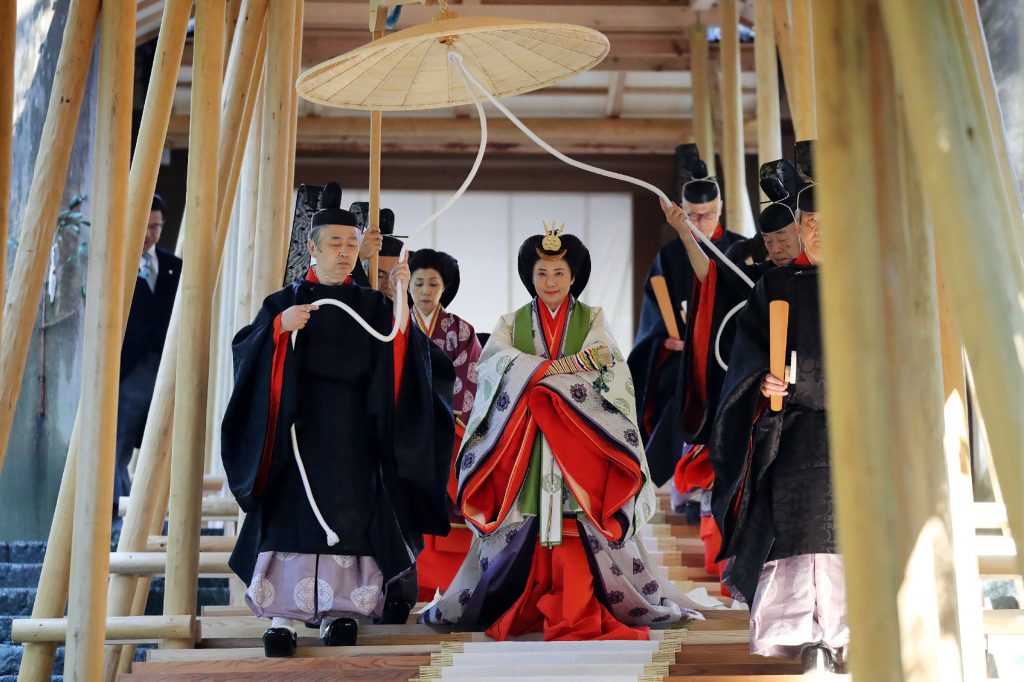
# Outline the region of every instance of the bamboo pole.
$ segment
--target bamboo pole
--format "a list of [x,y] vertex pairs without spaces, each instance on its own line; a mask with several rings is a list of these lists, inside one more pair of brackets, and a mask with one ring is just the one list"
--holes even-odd
[[[1024,451],[1024,426],[1019,419],[1018,406],[1024,403],[1024,369],[1017,344],[1024,335],[1024,315],[1020,299],[1024,278],[1012,228],[1018,203],[1006,193],[1006,185],[991,176],[999,166],[976,71],[968,57],[970,48],[957,6],[941,3],[937,5],[921,0],[894,0],[880,5],[904,99],[907,119],[914,122],[909,135],[934,220],[937,249],[949,272],[947,284],[977,387],[978,404],[988,429],[1013,536],[1024,537],[1024,468],[1020,452]],[[983,239],[963,239],[963,226],[973,224],[990,226]],[[1024,573],[1024,553],[1017,554],[1018,568]]]
[[284,189],[288,181],[288,170],[284,161],[287,156],[290,138],[288,127],[288,119],[294,87],[291,77],[291,60],[295,13],[289,3],[270,3],[268,14],[267,65],[264,72],[260,180],[260,189],[257,208],[257,238],[254,256],[253,305],[280,288],[285,264],[280,230],[290,230],[290,212],[285,197]]
[[792,83],[787,80],[787,88],[793,88],[796,107],[793,113],[794,128],[797,140],[812,140],[817,138],[818,132],[816,109],[814,54],[814,33],[813,29],[811,0],[792,0],[791,30],[792,58],[794,79]]
[[[822,212],[827,218],[821,293],[828,397],[830,452],[846,580],[853,674],[860,679],[912,680],[961,679],[948,491],[943,470],[939,467],[941,402],[937,304],[930,238],[925,220],[907,213],[913,173],[909,154],[900,154],[896,86],[876,1],[829,0],[815,4],[815,32],[832,40],[818,46],[817,57],[821,84],[843,83],[843,87],[819,87],[818,105],[823,112],[816,163]],[[879,547],[877,528],[888,528],[890,541]],[[842,189],[854,185],[855,194]]]
[[[171,482],[169,505],[169,536],[172,548],[168,558],[164,615],[194,615],[198,573],[198,543],[203,470],[203,452],[195,444],[205,442],[206,410],[209,363],[210,310],[217,263],[208,244],[217,237],[218,203],[218,159],[192,153],[188,163],[187,200],[191,222],[185,249],[184,268],[178,298],[181,302],[181,325],[189,331],[178,338],[178,375],[175,384],[174,431],[172,435]],[[224,0],[204,0],[196,5],[195,48],[189,148],[193,150],[220,149],[220,113],[225,5]],[[192,640],[174,639],[164,642],[170,648],[190,648]]]
[[776,42],[774,32],[774,15],[771,0],[754,0],[755,16],[755,63],[757,82],[757,107],[758,149],[759,163],[763,163],[782,158],[780,101]]
[[707,28],[698,20],[691,33],[690,45],[694,135],[701,157],[706,163],[710,174],[717,176],[716,168],[713,119],[711,101],[709,50],[707,36]]
[[94,224],[88,270],[83,371],[82,449],[86,457],[77,477],[67,627],[65,677],[71,680],[95,680],[102,670],[107,577],[111,528],[110,503],[113,493],[114,458],[124,290],[123,269],[127,229],[128,187],[131,162],[131,124],[136,8],[134,3],[107,3],[101,12],[94,188]]
[[739,40],[738,27],[739,21],[737,0],[722,0],[720,4],[721,16],[721,46],[722,86],[723,150],[722,156],[726,187],[728,195],[725,207],[727,225],[730,230],[749,236],[753,236],[753,227],[745,179],[744,138],[741,94]]
[[0,44],[0,330],[3,325],[3,308],[6,295],[7,245],[9,232],[11,181],[13,158],[13,125],[15,62],[15,38],[17,31],[17,3],[8,1],[0,7],[0,33],[11,37]]
[[999,178],[1005,186],[1006,195],[1016,199],[1018,210],[1013,211],[1015,233],[1019,250],[1024,252],[1024,209],[1019,182],[1008,154],[1008,143],[999,103],[995,80],[978,6],[977,0],[960,0],[963,21],[966,28],[976,73],[979,79],[987,117],[996,145],[996,154],[999,164]]
[[23,376],[51,246],[54,236],[60,203],[54,200],[64,188],[95,37],[100,4],[98,0],[72,0],[70,7],[33,174],[31,188],[25,204],[33,209],[26,212],[18,237],[19,242],[10,279],[11,287],[4,308],[0,366],[0,473],[6,455],[12,422]]
[[[98,631],[95,636],[101,640],[133,639],[138,640],[158,640],[164,638],[192,638],[194,627],[194,616],[144,616],[100,619]],[[40,642],[63,642],[71,631],[73,626],[70,618],[55,618],[51,619],[20,619],[12,622],[11,641],[17,643]]]

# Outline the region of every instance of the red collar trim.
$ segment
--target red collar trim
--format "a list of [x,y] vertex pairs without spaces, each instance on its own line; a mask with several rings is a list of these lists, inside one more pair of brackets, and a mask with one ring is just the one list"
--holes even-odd
[[565,326],[569,306],[568,297],[560,304],[557,314],[552,315],[546,304],[538,297],[536,302],[540,312],[539,316],[546,345],[549,353],[549,357],[553,359],[560,355],[561,346],[560,342]]
[[803,250],[794,262],[794,265],[801,266],[808,266],[813,267],[814,265],[811,261],[804,250]]
[[712,242],[720,239],[725,236],[725,231],[720,222],[715,228],[710,238]]
[[[305,279],[310,282],[318,284],[321,282],[316,275],[314,268],[310,266],[306,274]],[[351,275],[345,277],[345,279],[341,285],[348,285],[352,284],[352,279]]]

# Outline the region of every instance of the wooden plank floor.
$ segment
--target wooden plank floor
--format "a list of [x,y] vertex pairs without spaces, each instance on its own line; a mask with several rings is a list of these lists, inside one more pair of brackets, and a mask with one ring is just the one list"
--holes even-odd
[[[269,622],[254,618],[245,607],[207,607],[200,618],[200,637],[195,650],[153,650],[146,662],[133,664],[132,671],[118,676],[120,681],[145,680],[149,681],[236,680],[243,682],[278,680],[335,680],[386,681],[415,679],[454,642],[489,641],[482,633],[462,632],[443,627],[415,624],[385,626],[361,625],[357,647],[316,647],[317,630],[299,628],[299,650],[293,659],[265,659],[260,639]],[[798,662],[750,655],[748,644],[748,612],[740,609],[705,612],[706,620],[687,623],[681,646],[663,679],[672,681],[731,682],[754,679],[760,682],[783,682],[800,679]],[[681,515],[663,510],[642,534],[648,548],[680,587],[704,586],[717,596],[717,579],[703,571],[703,549],[696,526],[685,526]],[[675,636],[654,630],[652,640]],[[833,681],[844,677],[828,676]]]

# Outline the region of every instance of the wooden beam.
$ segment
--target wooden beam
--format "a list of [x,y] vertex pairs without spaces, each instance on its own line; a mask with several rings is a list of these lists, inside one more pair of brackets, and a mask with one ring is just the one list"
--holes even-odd
[[754,0],[756,37],[755,44],[757,75],[757,114],[758,134],[757,139],[759,164],[783,158],[781,135],[780,100],[777,53],[774,31],[774,14],[771,0]]
[[67,627],[66,677],[71,680],[96,680],[103,672],[103,630],[106,617],[108,550],[112,533],[109,506],[113,493],[119,372],[122,331],[123,283],[128,213],[135,22],[135,3],[106,3],[101,11],[93,189],[93,219],[97,227],[91,232],[87,287],[91,293],[86,302],[82,381],[82,450],[86,455],[77,477]]
[[[0,330],[3,325],[3,308],[6,296],[7,249],[9,229],[11,176],[13,160],[13,123],[15,68],[15,40],[10,38],[0,43],[0,273],[4,273],[0,278]],[[17,4],[9,1],[0,8],[0,33],[12,37],[17,34]]]
[[[1024,538],[1024,430],[1015,406],[1024,403],[1024,369],[1018,343],[1024,336],[1024,314],[1019,293],[1024,289],[1024,274],[1013,229],[1019,205],[997,174],[999,167],[996,146],[960,8],[954,4],[935,5],[919,0],[880,3],[903,96],[904,109],[911,122],[910,137],[934,220],[936,243],[975,382],[979,410],[983,416],[1004,498],[1010,528],[1015,538]],[[958,229],[967,223],[992,226],[985,239],[964,240]],[[1024,553],[1017,554],[1018,572],[1024,572]],[[971,202],[962,202],[962,196],[971,196]]]
[[[685,39],[693,25],[681,26],[678,33],[663,26],[645,31],[610,30],[606,32],[610,42],[610,51],[606,59],[595,67],[594,71],[686,71],[690,69],[690,46]],[[302,69],[308,68],[368,43],[364,29],[309,29],[305,32],[302,50]],[[754,68],[754,45],[745,43],[740,46],[742,68],[744,72],[752,72]],[[717,61],[720,48],[717,43],[710,47],[710,60]],[[184,62],[186,69],[191,66],[191,51],[187,47]]]
[[[114,552],[110,555],[110,574],[151,575],[164,574],[168,567],[170,554],[166,552]],[[228,563],[230,552],[199,552],[197,558],[198,574],[203,575],[226,576],[232,573]]]
[[[694,140],[692,122],[687,119],[659,118],[523,118],[524,122],[545,139],[564,152],[592,154],[647,153],[671,154],[678,141]],[[397,116],[388,118],[396,123],[383,138],[383,152],[422,153],[444,153],[475,152],[479,144],[479,123],[474,119]],[[362,153],[369,148],[366,127],[367,116],[303,117],[298,120],[298,151],[305,155],[316,153]],[[490,119],[488,157],[506,154],[537,153],[537,147],[507,120]],[[172,117],[168,143],[170,149],[187,148],[188,117]],[[743,125],[744,139],[751,141],[745,150],[756,153],[757,120],[747,119]]]
[[[209,360],[210,307],[218,263],[209,246],[217,234],[219,177],[217,157],[212,154],[192,154],[188,164],[187,200],[191,222],[185,245],[183,273],[178,295],[181,302],[181,324],[189,332],[178,337],[178,380],[175,387],[174,424],[171,466],[171,490],[169,506],[169,533],[173,547],[168,564],[164,609],[164,615],[186,615],[194,612],[198,575],[198,544],[203,468],[203,450],[196,445],[205,442],[206,412]],[[224,0],[205,0],[197,5],[196,26],[196,54],[197,76],[192,95],[190,149],[219,149],[225,6]],[[171,648],[191,648],[191,640],[166,640]]]
[[99,9],[99,0],[74,0],[71,4],[54,76],[47,112],[26,205],[35,208],[25,212],[18,238],[19,242],[10,279],[11,285],[5,305],[0,344],[0,472],[6,455],[13,417],[19,394],[43,285],[61,203],[52,198],[61,195],[64,187],[90,62]]
[[693,136],[701,156],[705,160],[710,174],[717,177],[710,80],[711,76],[707,35],[707,27],[699,22],[693,28],[690,35],[691,55],[691,75],[693,103]]
[[605,116],[609,118],[618,118],[621,116],[625,92],[626,72],[617,72],[612,75],[609,88],[607,94],[607,98],[605,110]]
[[[101,619],[97,638],[106,641],[127,640],[144,641],[158,641],[163,639],[192,638],[197,619],[191,615],[157,616],[125,617]],[[12,622],[11,641],[17,643],[44,642],[64,642],[71,630],[69,619],[59,618],[49,619],[17,619]]]
[[723,123],[722,154],[726,196],[725,207],[727,225],[730,230],[750,237],[755,233],[751,216],[745,176],[744,139],[744,128],[742,114],[739,53],[738,14],[737,0],[721,0],[720,5],[722,16],[722,118]]

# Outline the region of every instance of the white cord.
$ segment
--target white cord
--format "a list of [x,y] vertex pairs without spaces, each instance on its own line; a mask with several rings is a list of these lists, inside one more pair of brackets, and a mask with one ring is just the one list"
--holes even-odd
[[746,306],[746,301],[743,301],[732,308],[725,316],[720,324],[718,332],[716,336],[715,345],[715,357],[720,367],[724,370],[728,370],[728,365],[722,358],[720,345],[723,332],[727,324],[732,317]]
[[[464,79],[472,83],[476,90],[482,94],[518,128],[535,143],[550,154],[567,164],[585,171],[639,186],[650,191],[667,203],[671,203],[667,196],[658,187],[637,178],[592,166],[568,157],[547,143],[529,128],[487,90],[479,82],[466,68],[461,54],[452,49],[448,54],[449,61],[457,66]],[[687,224],[694,235],[715,255],[734,271],[749,287],[754,288],[754,282],[737,266],[728,259],[724,255],[693,223],[686,219]]]
[[294,423],[290,429],[291,440],[294,457],[298,468],[308,501],[318,522],[327,535],[327,546],[334,546],[340,542],[339,536],[329,527],[321,513],[312,493],[306,472],[300,455]]

